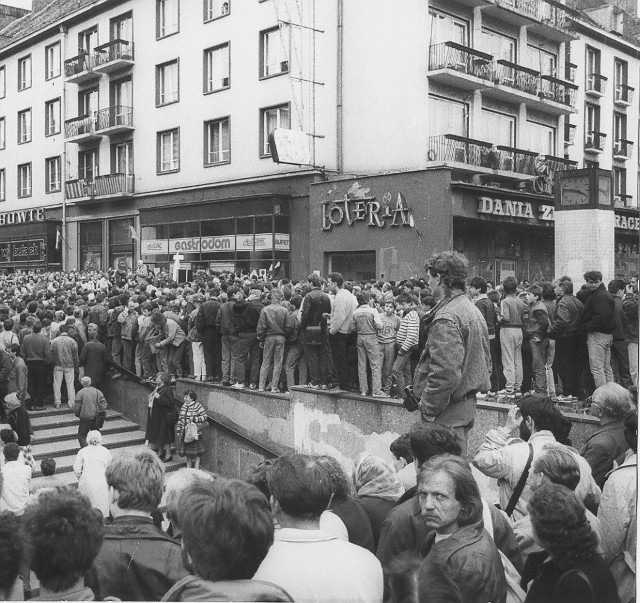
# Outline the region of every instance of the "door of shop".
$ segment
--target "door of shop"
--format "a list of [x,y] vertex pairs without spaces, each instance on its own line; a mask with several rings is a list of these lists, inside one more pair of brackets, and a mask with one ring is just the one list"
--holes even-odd
[[525,261],[509,260],[496,258],[494,259],[486,259],[480,260],[480,275],[487,281],[496,285],[500,283],[506,278],[510,276],[514,277],[519,281],[529,280],[529,262]]
[[327,270],[327,274],[331,272],[339,272],[345,280],[362,281],[376,278],[376,251],[364,251],[362,252],[351,252],[329,253],[325,253],[325,266]]

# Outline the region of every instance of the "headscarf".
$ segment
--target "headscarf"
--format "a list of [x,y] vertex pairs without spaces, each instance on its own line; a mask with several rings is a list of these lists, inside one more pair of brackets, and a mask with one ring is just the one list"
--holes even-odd
[[397,479],[394,469],[385,462],[382,458],[372,455],[365,455],[357,466],[355,472],[355,481],[356,491],[358,496],[368,496],[377,497],[389,500],[396,500],[404,493],[404,489]]
[[21,404],[20,400],[15,392],[13,392],[6,395],[4,399],[4,405],[7,411],[7,412],[11,412],[20,406]]

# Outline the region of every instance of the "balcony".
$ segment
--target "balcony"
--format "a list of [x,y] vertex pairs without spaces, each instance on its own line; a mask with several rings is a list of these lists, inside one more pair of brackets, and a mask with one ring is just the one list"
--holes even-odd
[[[535,107],[559,115],[575,112],[576,93],[579,86],[567,81],[558,79],[549,75],[541,75],[538,90],[538,97],[545,107]],[[533,103],[535,105],[540,103]]]
[[585,152],[596,153],[598,154],[604,152],[604,146],[606,139],[606,133],[595,131],[589,131],[586,136],[585,141]]
[[66,81],[70,83],[80,84],[100,77],[101,74],[94,71],[95,61],[94,55],[86,52],[82,52],[78,56],[65,60],[64,67]]
[[628,140],[623,139],[619,139],[614,142],[613,149],[613,158],[617,160],[621,160],[623,161],[628,160],[631,156],[633,142]]
[[102,134],[96,132],[96,119],[95,114],[70,119],[65,121],[65,138],[68,142],[83,143],[95,141],[101,138]]
[[130,67],[134,64],[133,42],[117,39],[108,43],[95,47],[95,62],[94,71],[100,73],[109,73]]
[[619,106],[625,107],[631,105],[633,98],[634,88],[625,84],[617,84],[615,90],[614,103]]
[[429,162],[444,162],[459,170],[466,171],[470,173],[485,173],[489,174],[503,172],[503,176],[519,179],[529,179],[544,175],[548,175],[552,180],[555,172],[573,169],[577,169],[577,162],[549,155],[542,156],[535,152],[506,146],[496,146],[491,143],[451,134],[431,136],[428,143],[429,150],[427,157]]
[[567,6],[555,0],[492,0],[491,5],[483,8],[483,14],[487,14],[500,20],[505,21],[517,27],[526,26],[529,32],[539,36],[559,42],[565,42],[573,40],[577,37],[572,30],[572,25]]
[[492,66],[493,56],[462,45],[455,42],[445,42],[430,46],[429,53],[429,76],[430,80],[469,90],[480,89],[488,85],[492,77]]
[[606,91],[607,82],[608,78],[602,74],[596,73],[591,73],[587,77],[585,92],[588,95],[599,98],[605,95]]
[[637,204],[634,200],[632,196],[627,194],[614,194],[614,208],[625,209],[637,209]]
[[80,179],[70,180],[65,183],[65,194],[67,199],[80,201],[95,200],[109,198],[126,197],[131,196],[134,192],[134,176],[130,174],[117,173],[103,176],[97,176],[92,180]]
[[498,59],[493,65],[493,80],[494,86],[486,91],[485,94],[510,102],[520,102],[529,101],[536,97],[539,87],[540,73],[536,70],[513,63],[503,59]]
[[114,105],[96,112],[96,130],[102,134],[113,135],[132,131],[134,130],[133,121],[133,111],[131,107],[120,105]]
[[573,124],[568,123],[568,121],[565,121],[565,125],[564,142],[565,146],[571,146],[575,144],[575,137],[577,126]]

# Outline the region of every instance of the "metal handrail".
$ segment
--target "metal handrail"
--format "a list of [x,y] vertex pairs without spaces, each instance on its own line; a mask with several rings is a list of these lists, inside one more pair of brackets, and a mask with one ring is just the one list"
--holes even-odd
[[121,39],[116,39],[96,47],[95,48],[95,65],[96,67],[115,60],[133,60],[134,54],[134,47],[133,42]]
[[114,105],[96,112],[97,120],[96,130],[101,130],[118,126],[122,126],[133,127],[133,111],[132,107],[120,105]]

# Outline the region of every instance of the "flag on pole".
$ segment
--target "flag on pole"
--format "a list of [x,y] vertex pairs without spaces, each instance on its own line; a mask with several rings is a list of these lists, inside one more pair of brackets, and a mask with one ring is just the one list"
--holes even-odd
[[62,245],[62,241],[61,228],[57,226],[56,230],[56,234],[55,249],[60,252]]

